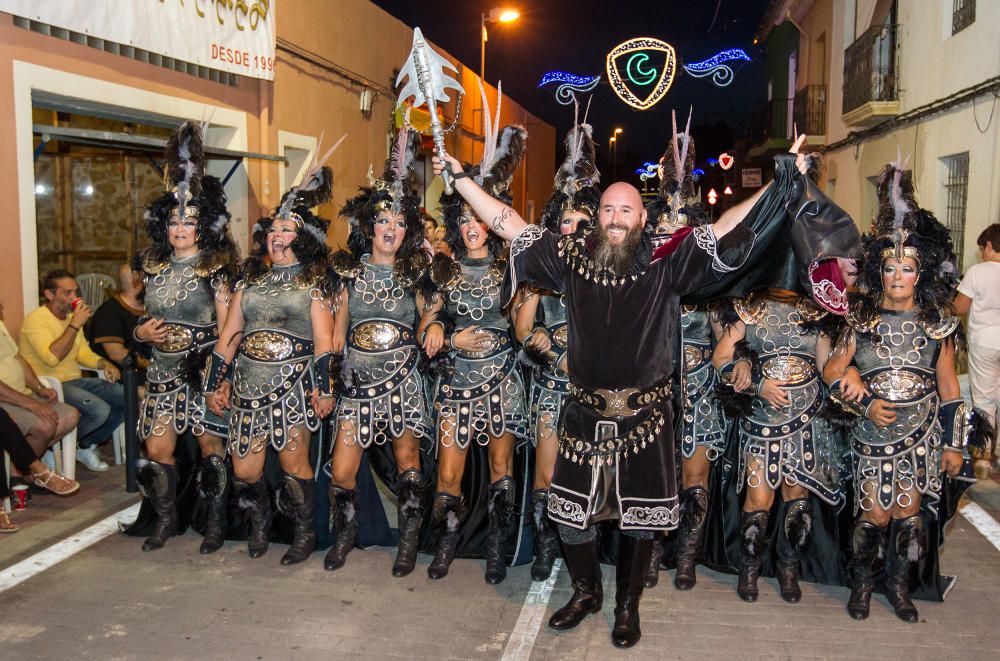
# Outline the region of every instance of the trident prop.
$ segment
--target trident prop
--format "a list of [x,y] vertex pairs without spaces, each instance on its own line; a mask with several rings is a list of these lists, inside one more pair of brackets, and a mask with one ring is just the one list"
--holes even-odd
[[[436,53],[425,41],[419,28],[415,28],[412,49],[394,84],[399,85],[404,78],[409,79],[398,95],[397,105],[401,105],[409,97],[414,97],[412,107],[419,107],[426,104],[430,115],[431,129],[435,145],[435,153],[442,158],[446,153],[443,128],[437,114],[437,102],[448,102],[450,98],[446,90],[451,88],[464,95],[464,90],[460,84],[446,73],[444,69],[450,69],[457,74],[457,69],[448,61]],[[453,178],[450,168],[446,167],[442,174],[446,194],[453,194]]]

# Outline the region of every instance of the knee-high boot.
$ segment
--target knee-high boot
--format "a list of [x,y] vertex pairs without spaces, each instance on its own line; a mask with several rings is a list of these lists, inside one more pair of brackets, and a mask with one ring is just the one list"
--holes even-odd
[[573,594],[567,604],[555,612],[548,622],[550,628],[558,630],[567,630],[576,627],[587,615],[600,612],[603,604],[603,587],[596,539],[582,544],[563,544],[565,560],[572,580]]
[[559,544],[558,535],[551,521],[547,515],[548,489],[538,489],[533,491],[532,498],[533,505],[532,516],[532,521],[534,537],[534,561],[531,568],[532,579],[536,581],[544,581],[549,578],[554,560],[559,556]]
[[315,549],[317,538],[314,519],[315,507],[315,478],[304,479],[287,473],[284,476],[284,494],[295,523],[292,543],[279,562],[283,565],[289,565],[299,563],[307,560]]
[[354,490],[347,490],[330,484],[329,495],[331,507],[330,517],[335,536],[334,542],[325,557],[324,564],[325,569],[331,571],[337,570],[345,564],[348,553],[353,549],[357,532],[358,524]]
[[231,481],[231,469],[222,456],[214,454],[203,459],[201,463],[199,491],[201,496],[207,500],[208,506],[205,534],[199,549],[200,554],[210,554],[221,548],[224,542],[227,528],[227,513],[229,501],[229,489]]
[[909,592],[909,576],[911,563],[919,560],[923,553],[924,541],[923,518],[919,514],[902,519],[892,519],[889,528],[888,554],[886,572],[886,595],[893,607],[896,615],[902,620],[911,623],[918,622],[918,611],[911,600]]
[[435,494],[432,510],[432,526],[441,532],[438,548],[432,561],[428,567],[428,577],[432,579],[439,579],[446,576],[457,551],[459,532],[465,516],[464,505],[462,497],[442,492]]
[[512,525],[517,519],[515,485],[513,478],[509,475],[501,478],[490,485],[488,505],[489,527],[487,540],[485,581],[489,584],[498,584],[504,580],[506,576],[505,546],[511,530]]
[[674,581],[675,587],[680,590],[691,590],[696,584],[696,563],[704,530],[708,504],[708,493],[702,486],[695,486],[681,492],[681,519],[677,537],[676,570]]
[[611,635],[613,644],[620,648],[628,648],[634,646],[641,637],[639,606],[654,540],[650,539],[639,539],[623,534],[620,539],[618,562],[616,570],[616,595],[615,620]]
[[396,559],[392,569],[393,576],[400,577],[406,576],[414,570],[419,542],[419,533],[426,511],[425,498],[426,494],[419,471],[415,468],[410,468],[400,475],[397,487],[399,540]]
[[784,515],[778,532],[777,549],[777,560],[776,576],[782,598],[789,603],[798,603],[802,595],[798,580],[800,562],[799,551],[807,544],[811,529],[813,512],[811,502],[806,498],[787,500],[782,508]]
[[140,470],[138,478],[144,494],[151,502],[157,514],[157,520],[153,533],[143,542],[142,551],[149,551],[161,548],[172,535],[176,534],[177,522],[176,500],[177,472],[175,466],[161,463],[154,461],[150,461]]
[[866,521],[858,520],[853,527],[851,540],[853,555],[851,562],[851,592],[847,605],[847,609],[852,618],[860,620],[869,617],[871,596],[875,586],[874,575],[874,566],[877,559],[884,551],[886,529]]
[[769,515],[768,511],[762,510],[741,513],[739,568],[737,593],[744,601],[753,602],[757,600],[758,594],[757,581],[759,577],[761,568],[761,555],[766,543],[766,534]]
[[265,481],[262,477],[258,482],[247,483],[234,479],[239,506],[248,511],[251,525],[248,541],[248,553],[250,558],[257,558],[265,554],[268,549],[272,514],[270,491]]

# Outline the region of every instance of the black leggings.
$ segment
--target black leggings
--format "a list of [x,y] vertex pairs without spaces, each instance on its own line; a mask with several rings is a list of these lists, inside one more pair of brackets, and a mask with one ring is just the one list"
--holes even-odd
[[[27,441],[20,429],[6,411],[0,408],[0,450],[7,452],[11,457],[12,463],[23,475],[30,471],[30,465],[38,459],[38,457]],[[8,489],[4,463],[0,460],[0,498],[8,497],[10,494]]]

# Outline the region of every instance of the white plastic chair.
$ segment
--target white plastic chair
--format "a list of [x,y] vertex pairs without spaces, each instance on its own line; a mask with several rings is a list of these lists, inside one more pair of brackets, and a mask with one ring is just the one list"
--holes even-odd
[[[116,465],[121,465],[124,460],[125,426],[124,421],[113,431],[112,443]],[[105,381],[109,380],[105,376],[103,370],[98,370],[97,374],[100,379]]]
[[76,276],[79,293],[89,307],[95,310],[107,299],[107,290],[117,288],[117,283],[115,279],[108,275],[100,273],[84,273]]
[[[77,447],[77,431],[75,426],[58,442],[52,446],[57,472],[69,479],[75,479],[75,470]],[[56,391],[59,401],[64,401],[64,394],[61,382],[53,377],[39,376],[39,380],[46,386]]]

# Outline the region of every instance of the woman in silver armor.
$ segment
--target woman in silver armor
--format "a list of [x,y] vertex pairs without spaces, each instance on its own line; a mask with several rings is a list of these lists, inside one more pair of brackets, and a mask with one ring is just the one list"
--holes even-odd
[[314,527],[315,481],[309,458],[310,439],[334,408],[329,369],[332,354],[334,285],[326,242],[327,221],[314,215],[309,209],[329,201],[333,177],[328,167],[314,167],[304,176],[302,184],[286,192],[274,216],[261,219],[254,227],[252,253],[242,264],[230,305],[230,311],[208,373],[206,389],[213,392],[209,407],[220,415],[223,408],[231,408],[228,439],[240,505],[249,511],[250,527],[248,546],[252,559],[267,552],[272,513],[270,492],[263,475],[267,447],[276,450],[284,474],[282,496],[295,524],[293,542],[280,561],[284,566],[305,561],[316,547],[316,532]]
[[[434,580],[445,576],[455,556],[461,524],[466,514],[461,489],[467,453],[472,443],[488,447],[491,484],[488,491],[489,530],[486,545],[486,582],[496,585],[506,577],[505,545],[518,518],[516,484],[512,475],[515,441],[527,437],[527,417],[524,400],[524,388],[510,337],[510,321],[502,308],[501,287],[506,263],[503,241],[478,219],[458,194],[443,195],[441,201],[447,232],[446,237],[455,259],[436,254],[430,273],[436,291],[421,322],[421,332],[427,331],[428,355],[432,357],[447,339],[455,366],[437,380],[434,402],[439,459],[437,489],[433,504],[432,521],[442,529],[439,546],[427,574]],[[470,174],[495,196],[510,199],[508,187],[525,148],[526,130],[517,126],[506,126],[500,134],[499,147],[487,145],[482,163]],[[454,323],[454,330],[446,339],[443,313]]]
[[[701,549],[709,503],[709,477],[713,463],[725,452],[727,423],[715,396],[718,374],[711,363],[712,350],[722,333],[722,327],[714,311],[715,304],[686,304],[682,302],[680,319],[681,413],[679,443],[682,460],[680,502],[681,513],[675,545],[676,570],[674,581],[676,589],[689,590],[696,585],[696,562]],[[694,165],[696,160],[694,139],[690,135],[690,116],[685,131],[677,134],[676,119],[671,143],[660,160],[658,172],[660,178],[659,195],[649,206],[650,225],[654,227],[654,243],[659,245],[680,229],[695,227],[708,223],[709,219],[695,186]],[[644,587],[651,588],[657,584],[664,546],[655,543]]]
[[222,184],[217,178],[205,175],[201,127],[188,121],[168,140],[165,178],[170,189],[148,207],[146,229],[151,245],[138,257],[145,281],[146,318],[134,330],[135,339],[149,346],[151,353],[147,374],[148,383],[140,413],[138,433],[144,441],[149,460],[140,473],[140,481],[158,517],[154,531],[142,544],[145,551],[161,548],[178,527],[176,504],[178,475],[174,459],[178,438],[189,430],[198,441],[202,457],[200,490],[208,499],[206,529],[200,553],[212,553],[220,548],[225,538],[229,471],[225,458],[226,422],[206,409],[198,371],[213,348],[226,318],[229,289],[239,255],[227,228],[230,219]]
[[957,279],[949,232],[929,213],[917,207],[909,175],[891,163],[878,178],[879,212],[872,234],[865,237],[864,261],[859,271],[861,293],[851,300],[848,325],[823,373],[835,399],[858,418],[849,432],[854,462],[854,498],[857,517],[852,534],[852,590],[846,609],[854,619],[868,618],[877,558],[885,558],[886,594],[897,616],[907,622],[918,622],[918,613],[910,597],[910,570],[928,546],[924,526],[944,515],[938,511],[945,476],[956,477],[963,466],[972,414],[962,401],[956,371],[956,346],[960,329],[959,319],[949,313]]
[[832,347],[831,331],[822,324],[829,313],[809,298],[785,289],[772,288],[751,293],[747,298],[733,301],[738,318],[723,334],[712,356],[723,381],[731,384],[737,393],[746,392],[753,395],[748,414],[739,419],[741,475],[740,488],[747,487],[740,520],[740,538],[738,594],[744,601],[756,601],[768,522],[776,491],[780,490],[782,501],[776,527],[776,576],[782,598],[794,604],[802,598],[798,582],[800,550],[807,544],[814,515],[810,494],[827,504],[838,508],[844,498],[840,479],[842,450],[826,419],[818,415],[826,402],[825,386],[819,377]]
[[[534,560],[531,570],[532,578],[537,581],[548,580],[553,562],[559,555],[558,535],[547,514],[549,490],[559,443],[557,425],[563,402],[568,393],[568,376],[566,372],[566,353],[568,349],[568,330],[563,294],[522,286],[513,303],[515,314],[515,334],[531,363],[530,391],[528,399],[530,432],[535,448],[535,462],[531,512],[534,537]],[[564,235],[573,234],[580,225],[590,223],[596,216],[600,195],[598,184],[600,175],[595,164],[596,158],[591,125],[583,123],[572,128],[565,140],[566,158],[556,174],[554,191],[542,213],[540,224],[553,233]]]
[[416,328],[425,300],[416,287],[430,263],[424,249],[424,226],[420,211],[420,200],[411,187],[412,162],[419,145],[419,135],[403,128],[380,180],[369,174],[369,184],[340,211],[350,220],[349,251],[340,251],[333,256],[333,267],[343,282],[338,298],[334,351],[340,353],[346,345],[346,358],[341,369],[343,380],[336,411],[337,433],[333,449],[330,493],[331,519],[335,521],[336,537],[324,561],[326,570],[340,569],[354,545],[358,529],[355,489],[363,452],[373,445],[391,443],[397,470],[398,525],[400,537],[393,575],[401,578],[414,570],[421,525],[425,517],[426,489],[421,475],[420,452],[421,439],[431,437],[421,372],[417,368],[419,349]]

